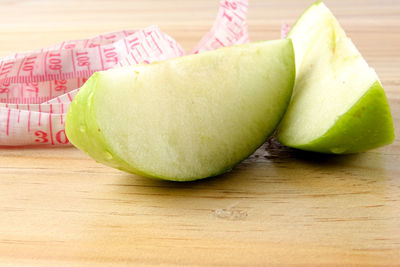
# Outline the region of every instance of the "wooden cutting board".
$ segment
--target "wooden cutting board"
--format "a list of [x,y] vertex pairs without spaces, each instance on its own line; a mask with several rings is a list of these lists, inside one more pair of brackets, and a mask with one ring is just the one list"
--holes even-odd
[[[156,181],[124,173],[99,164],[75,148],[0,148],[0,265],[48,266],[107,265],[272,265],[352,265],[357,264],[400,265],[400,142],[398,138],[391,146],[357,155],[341,156],[327,156],[290,150],[273,142],[264,146],[230,173],[216,178],[185,184]],[[63,40],[82,38],[109,31],[139,28],[158,23],[162,30],[176,38],[187,50],[191,49],[212,24],[217,11],[217,1],[160,1],[93,1],[23,1],[0,1],[0,57],[12,52],[44,47]],[[370,64],[377,70],[384,85],[390,102],[396,128],[396,135],[400,137],[400,2],[388,0],[338,0],[326,1]],[[285,22],[292,23],[312,1],[284,0],[250,1],[249,31],[252,41],[279,38],[280,25]]]

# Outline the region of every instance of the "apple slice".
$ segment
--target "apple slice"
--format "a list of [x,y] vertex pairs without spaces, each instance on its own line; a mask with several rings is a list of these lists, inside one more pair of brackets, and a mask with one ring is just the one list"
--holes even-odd
[[187,181],[213,176],[229,171],[238,163],[256,150],[272,133],[281,119],[289,103],[295,79],[295,65],[292,41],[288,39],[241,45],[145,65],[139,65],[96,73],[87,81],[73,101],[68,112],[66,122],[66,132],[70,141],[99,162],[126,171],[145,176],[170,180]]
[[298,20],[289,33],[288,38],[292,39],[295,50],[297,76],[291,102],[277,132],[277,137],[280,142],[288,146],[305,150],[327,153],[356,153],[391,143],[394,139],[393,123],[388,103],[384,91],[377,75],[368,65],[328,8],[321,2],[317,2],[308,9]]

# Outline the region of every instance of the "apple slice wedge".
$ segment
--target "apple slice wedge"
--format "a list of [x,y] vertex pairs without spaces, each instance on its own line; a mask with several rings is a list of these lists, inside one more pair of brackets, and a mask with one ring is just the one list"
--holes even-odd
[[328,8],[321,2],[317,2],[309,8],[298,20],[289,33],[288,38],[292,39],[295,50],[296,64],[296,81],[290,105],[275,135],[282,144],[299,149],[327,153],[355,153],[379,147],[393,142],[394,138],[393,123],[389,106],[384,91],[377,75],[368,65]]
[[86,82],[71,104],[66,119],[66,133],[71,142],[99,162],[129,172],[144,176],[177,181],[188,181],[217,175],[228,171],[256,150],[273,132],[280,121],[289,103],[294,84],[295,74],[294,52],[291,39],[241,45],[155,63],[115,69],[96,73]]

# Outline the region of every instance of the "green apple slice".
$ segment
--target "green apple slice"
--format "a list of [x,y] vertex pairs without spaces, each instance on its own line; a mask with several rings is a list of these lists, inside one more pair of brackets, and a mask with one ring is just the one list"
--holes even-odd
[[328,8],[321,2],[317,2],[304,13],[289,32],[288,38],[292,39],[295,50],[297,76],[291,102],[277,132],[277,137],[280,142],[288,146],[305,150],[327,153],[356,153],[391,143],[394,139],[393,123],[388,103],[384,91],[377,75],[368,65]]
[[292,40],[277,40],[231,47],[146,65],[139,65],[95,73],[84,85],[71,104],[66,119],[66,132],[70,141],[99,162],[129,172],[150,177],[180,181],[188,181],[217,175],[230,170],[238,163],[256,150],[268,137],[279,123],[289,103],[295,79],[295,66]]

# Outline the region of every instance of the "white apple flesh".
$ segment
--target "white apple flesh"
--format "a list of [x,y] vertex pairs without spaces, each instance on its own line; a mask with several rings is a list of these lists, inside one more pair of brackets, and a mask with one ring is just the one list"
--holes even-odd
[[72,143],[100,162],[119,169],[144,176],[177,181],[188,181],[217,175],[230,170],[242,160],[252,153],[271,135],[281,119],[289,103],[294,83],[295,73],[294,51],[291,40],[278,40],[231,47],[150,64],[139,65],[96,73],[87,81],[73,101],[68,112],[66,122],[66,133]]
[[277,137],[280,142],[288,146],[311,151],[340,154],[345,153],[356,153],[391,143],[394,139],[394,130],[389,106],[384,91],[376,73],[368,65],[328,8],[321,2],[317,2],[308,9],[298,20],[289,33],[288,38],[292,39],[295,50],[296,62],[296,81],[291,102],[277,132]]

